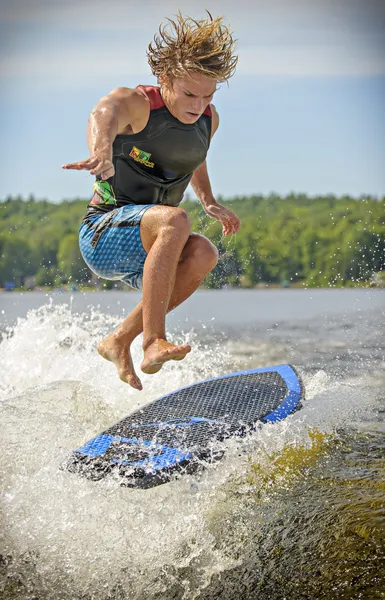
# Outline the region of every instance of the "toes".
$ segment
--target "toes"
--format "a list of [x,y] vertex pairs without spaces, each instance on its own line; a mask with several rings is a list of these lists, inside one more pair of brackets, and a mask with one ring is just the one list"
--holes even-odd
[[187,346],[179,348],[177,353],[175,353],[174,358],[176,360],[181,360],[191,351],[191,347]]
[[172,348],[167,349],[167,356],[176,357],[174,358],[184,357],[187,353],[191,351],[191,347],[186,345],[187,346],[179,346]]
[[134,388],[140,391],[144,388],[143,387],[141,382],[136,376],[135,378],[131,378],[127,380],[127,384],[128,383]]
[[129,384],[133,388],[138,390],[142,390],[143,388],[142,384],[140,380],[136,375],[132,375],[131,373],[124,372],[119,374],[120,379],[124,382]]

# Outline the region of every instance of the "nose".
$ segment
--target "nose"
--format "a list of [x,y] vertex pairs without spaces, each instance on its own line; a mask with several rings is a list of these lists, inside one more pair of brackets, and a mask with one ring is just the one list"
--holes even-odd
[[194,101],[192,105],[192,111],[196,113],[201,113],[203,109],[203,100],[198,98],[196,99],[194,99]]

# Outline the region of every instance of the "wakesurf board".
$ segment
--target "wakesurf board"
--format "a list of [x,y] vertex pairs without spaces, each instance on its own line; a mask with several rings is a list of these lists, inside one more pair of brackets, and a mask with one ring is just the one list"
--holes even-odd
[[78,473],[92,480],[99,480],[112,473],[119,476],[120,483],[132,487],[149,488],[166,482],[177,473],[190,473],[203,463],[220,459],[224,453],[223,449],[218,449],[218,442],[234,436],[245,436],[256,428],[258,423],[273,423],[280,421],[299,409],[304,398],[303,384],[295,368],[288,364],[233,373],[195,383],[166,394],[127,416],[72,452],[66,465],[69,471]]

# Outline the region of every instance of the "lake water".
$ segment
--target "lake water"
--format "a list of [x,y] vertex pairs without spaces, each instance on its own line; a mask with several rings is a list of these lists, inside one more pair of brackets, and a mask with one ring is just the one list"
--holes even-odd
[[[325,290],[201,290],[167,317],[169,336],[172,341],[188,341],[194,349],[184,361],[167,364],[158,374],[142,376],[144,391],[138,392],[118,380],[113,365],[98,357],[96,342],[126,316],[141,297],[136,292],[0,293],[2,443],[1,589],[4,599],[41,600],[158,600],[181,599],[268,600],[384,598],[385,582],[385,335],[385,291],[373,289]],[[246,440],[229,440],[225,459],[198,474],[190,475],[147,491],[122,489],[115,480],[91,482],[60,469],[70,451],[133,410],[167,392],[202,379],[234,371],[288,362],[295,364],[304,381],[307,399],[302,410],[277,425],[264,425]],[[132,345],[135,364],[141,361],[140,339]]]

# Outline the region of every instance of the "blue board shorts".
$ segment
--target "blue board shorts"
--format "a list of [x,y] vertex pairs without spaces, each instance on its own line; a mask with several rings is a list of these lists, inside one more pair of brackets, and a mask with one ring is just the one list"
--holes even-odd
[[87,215],[81,225],[79,232],[79,243],[81,252],[85,262],[92,271],[101,278],[112,280],[121,281],[134,288],[141,290],[142,284],[144,263],[147,256],[142,244],[140,233],[140,223],[143,215],[152,205],[127,205],[104,213]]

